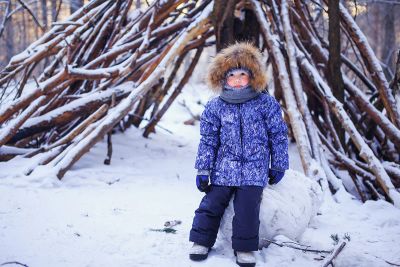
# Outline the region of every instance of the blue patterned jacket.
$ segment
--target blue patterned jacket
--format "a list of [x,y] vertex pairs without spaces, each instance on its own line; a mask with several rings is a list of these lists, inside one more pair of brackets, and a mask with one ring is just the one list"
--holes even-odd
[[200,119],[200,132],[201,136],[194,168],[201,170],[209,170],[211,183],[216,185],[235,186],[251,185],[264,187],[268,182],[268,174],[269,168],[282,171],[288,169],[288,145],[287,126],[282,118],[281,107],[274,97],[266,93],[261,93],[260,95],[243,103],[237,104],[228,103],[219,97],[212,98],[207,103]]

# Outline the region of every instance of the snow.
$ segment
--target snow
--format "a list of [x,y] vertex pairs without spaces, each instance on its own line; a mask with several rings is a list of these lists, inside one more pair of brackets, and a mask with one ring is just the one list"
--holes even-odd
[[[263,192],[260,210],[260,224],[259,235],[261,240],[260,247],[266,244],[263,239],[271,240],[278,235],[284,235],[289,238],[296,239],[304,232],[312,218],[316,216],[323,199],[323,193],[318,183],[312,180],[300,172],[292,170],[288,170],[281,182],[276,185],[265,187]],[[233,203],[232,198],[226,210],[221,223],[221,233],[226,240],[230,240],[232,233],[232,220],[234,216]],[[296,191],[291,189],[296,187]]]
[[28,149],[22,148],[18,148],[16,147],[3,145],[3,146],[0,147],[0,155],[13,154],[24,154],[29,152],[33,150],[33,149],[26,148]]
[[[28,177],[22,173],[31,160],[18,157],[8,162],[0,162],[0,264],[11,261],[18,261],[31,267],[42,266],[197,266],[236,266],[230,242],[220,235],[208,259],[200,264],[189,261],[188,252],[191,245],[187,240],[195,210],[203,196],[196,188],[194,163],[200,135],[198,121],[194,126],[182,124],[191,117],[181,103],[185,103],[194,114],[200,114],[209,95],[203,84],[188,84],[161,121],[159,125],[169,130],[172,134],[159,127],[148,139],[142,138],[142,129],[131,128],[125,132],[113,135],[113,157],[109,166],[103,164],[107,150],[105,140],[99,143],[69,170],[61,181],[45,172],[36,172]],[[363,204],[340,189],[334,197],[325,199],[316,215],[302,233],[296,234],[297,238],[280,235],[274,238],[280,242],[295,241],[319,250],[332,250],[335,246],[331,235],[337,235],[340,243],[345,240],[347,244],[335,261],[335,267],[364,266],[392,266],[384,261],[400,264],[400,210],[385,201],[368,201]],[[322,266],[321,254],[308,253],[272,244],[256,253],[258,266]],[[301,173],[301,163],[295,144],[290,145],[290,159],[291,173],[305,179]],[[154,231],[150,229],[162,229],[165,221],[181,220],[182,224],[175,226],[176,234]],[[290,186],[291,194],[298,192],[297,186]],[[300,194],[296,197],[305,203]],[[350,241],[343,238],[350,235]]]

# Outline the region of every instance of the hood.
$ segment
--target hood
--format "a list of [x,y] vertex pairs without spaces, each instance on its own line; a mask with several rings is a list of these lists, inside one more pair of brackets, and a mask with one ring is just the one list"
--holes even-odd
[[258,48],[248,42],[238,42],[223,49],[212,59],[208,68],[206,77],[206,81],[210,89],[216,93],[222,93],[222,83],[225,74],[230,68],[241,67],[245,67],[251,70],[252,76],[250,79],[250,84],[256,91],[260,92],[265,90],[267,83],[266,68],[262,61],[262,55]]

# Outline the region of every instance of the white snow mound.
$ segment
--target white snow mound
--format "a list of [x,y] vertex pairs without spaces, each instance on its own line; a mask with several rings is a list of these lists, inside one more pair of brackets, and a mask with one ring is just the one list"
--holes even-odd
[[[278,184],[271,186],[266,186],[263,192],[262,200],[260,210],[260,227],[259,232],[260,244],[260,248],[269,243],[262,239],[272,240],[276,235],[283,235],[295,241],[306,229],[310,221],[317,213],[322,202],[322,192],[320,187],[317,183],[298,171],[291,170],[287,170],[284,177]],[[233,198],[232,198],[225,212],[221,222],[220,229],[221,237],[231,243],[232,229],[232,220],[234,215],[233,204]]]

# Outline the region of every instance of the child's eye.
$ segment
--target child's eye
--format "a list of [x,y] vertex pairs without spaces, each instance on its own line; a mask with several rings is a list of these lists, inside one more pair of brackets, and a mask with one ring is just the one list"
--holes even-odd
[[243,71],[241,74],[242,76],[246,74],[244,73]]

